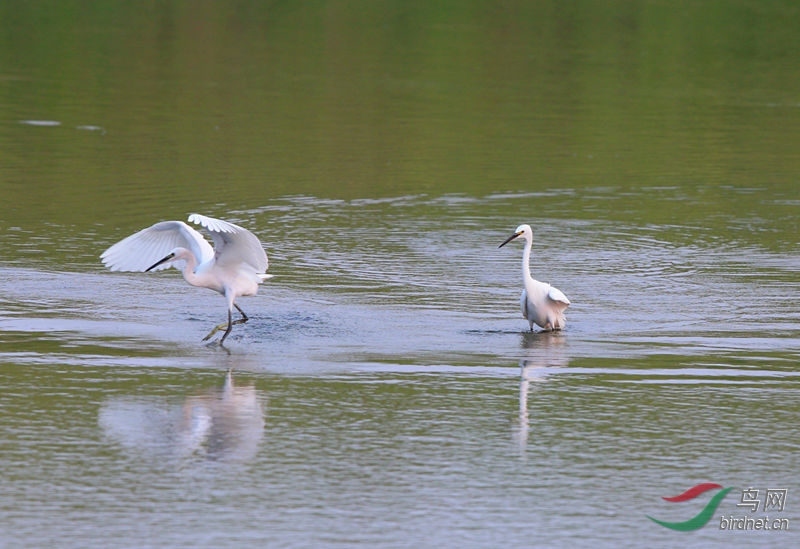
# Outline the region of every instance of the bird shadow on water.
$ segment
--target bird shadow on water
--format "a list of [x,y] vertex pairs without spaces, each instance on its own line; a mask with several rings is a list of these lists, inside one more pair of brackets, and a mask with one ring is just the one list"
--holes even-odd
[[246,462],[252,460],[259,450],[264,433],[266,397],[253,386],[235,386],[231,368],[225,375],[224,384],[177,399],[161,396],[111,396],[103,402],[98,413],[98,423],[104,435],[132,456],[160,462],[172,463],[177,467],[206,462]]

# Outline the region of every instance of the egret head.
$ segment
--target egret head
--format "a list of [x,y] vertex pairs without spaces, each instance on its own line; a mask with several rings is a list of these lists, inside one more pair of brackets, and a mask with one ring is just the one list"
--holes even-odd
[[191,264],[193,269],[196,265],[196,259],[194,255],[189,249],[181,247],[176,247],[166,256],[148,268],[145,272],[153,270],[158,270],[167,268],[171,266],[176,268],[182,271],[189,264]]
[[156,268],[165,263],[175,260],[176,255],[175,251],[171,252],[165,257],[149,267],[144,272],[148,272]]
[[522,224],[516,228],[515,232],[501,244],[498,247],[502,247],[506,244],[517,238],[522,237],[528,239],[532,238],[532,230],[530,226],[526,224]]

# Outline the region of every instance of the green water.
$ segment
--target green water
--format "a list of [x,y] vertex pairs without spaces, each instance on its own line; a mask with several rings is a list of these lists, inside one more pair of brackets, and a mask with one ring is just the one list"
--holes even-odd
[[[800,511],[797,499],[800,331],[800,226],[800,7],[790,2],[342,2],[272,3],[11,2],[0,6],[0,380],[0,547],[56,546],[217,547],[227,546],[546,547],[728,546],[745,538],[719,528],[720,516],[788,518],[790,531],[747,534],[759,546],[791,546]],[[228,353],[199,341],[226,314],[221,297],[186,285],[178,274],[109,273],[97,259],[106,246],[158,220],[185,218],[195,211],[243,224],[263,240],[275,278],[240,304],[252,319],[231,334]],[[535,228],[533,275],[560,287],[572,301],[563,334],[528,334],[518,309],[520,246],[497,247],[520,222]],[[712,495],[679,505],[662,501],[700,483],[789,490],[784,512],[738,508],[742,490],[730,492],[705,528],[691,533],[671,532],[644,517],[679,522],[697,515]]]

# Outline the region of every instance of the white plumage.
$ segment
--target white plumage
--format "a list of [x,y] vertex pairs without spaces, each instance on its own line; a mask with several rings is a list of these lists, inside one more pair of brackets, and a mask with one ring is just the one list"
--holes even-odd
[[[107,249],[101,256],[103,262],[111,271],[131,271],[142,272],[164,269],[173,266],[181,270],[186,281],[193,286],[209,288],[225,296],[228,303],[228,322],[215,327],[203,340],[209,339],[221,328],[227,328],[220,341],[221,346],[235,324],[246,322],[248,318],[235,302],[237,297],[255,295],[259,284],[273,275],[266,274],[268,258],[258,238],[248,230],[229,222],[193,213],[187,220],[205,228],[214,242],[214,249],[200,233],[182,221],[168,221],[157,223],[124,239]],[[231,320],[233,307],[237,309],[243,317],[235,321]]]
[[525,239],[525,245],[522,262],[524,288],[521,295],[520,304],[523,317],[527,319],[532,332],[534,324],[545,330],[559,330],[564,328],[566,324],[565,310],[571,303],[563,292],[547,283],[536,280],[531,276],[530,265],[530,259],[533,236],[531,226],[524,224],[518,227],[512,235],[498,247],[501,247],[515,239],[521,237]]

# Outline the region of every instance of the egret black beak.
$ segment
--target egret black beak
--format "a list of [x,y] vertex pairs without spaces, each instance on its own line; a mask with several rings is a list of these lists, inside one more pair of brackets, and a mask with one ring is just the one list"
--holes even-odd
[[523,233],[520,232],[518,233],[514,233],[501,244],[497,247],[500,248],[502,247],[511,241],[518,237]]
[[145,270],[145,272],[148,272],[162,264],[174,258],[176,254],[172,253],[171,253],[165,257],[154,264]]

